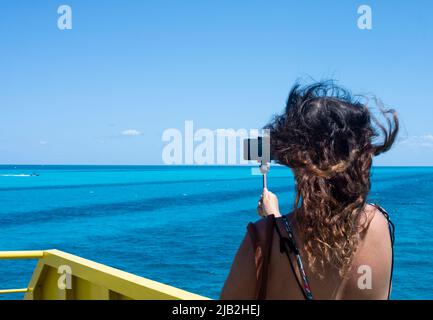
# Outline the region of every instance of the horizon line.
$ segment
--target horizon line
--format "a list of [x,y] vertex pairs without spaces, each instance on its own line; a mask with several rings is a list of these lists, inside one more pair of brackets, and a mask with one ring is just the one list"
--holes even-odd
[[[155,166],[178,167],[255,167],[260,164],[207,164],[203,165],[199,164],[0,164],[0,166],[16,166],[14,167],[23,166],[102,166],[100,167],[107,166],[120,166],[124,167],[131,166]],[[433,164],[429,165],[372,165],[372,167],[433,167]],[[273,163],[272,162],[272,166],[277,167],[288,167],[281,164]]]

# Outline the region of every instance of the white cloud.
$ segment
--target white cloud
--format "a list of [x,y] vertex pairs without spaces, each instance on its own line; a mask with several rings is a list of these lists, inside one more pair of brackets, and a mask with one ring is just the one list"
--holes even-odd
[[123,131],[122,130],[121,135],[126,136],[138,136],[142,134],[141,132],[135,129],[128,129]]
[[48,142],[44,140],[42,140],[38,142],[40,143],[38,144],[45,145],[48,143]]
[[412,136],[407,138],[401,142],[401,144],[419,147],[424,147],[433,148],[433,134],[425,134],[427,135],[416,136]]

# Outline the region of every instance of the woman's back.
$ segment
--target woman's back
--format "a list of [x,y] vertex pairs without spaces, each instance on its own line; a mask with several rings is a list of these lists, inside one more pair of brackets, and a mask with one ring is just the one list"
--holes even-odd
[[[351,268],[345,277],[341,277],[338,270],[329,265],[325,266],[322,277],[311,271],[307,263],[303,263],[314,299],[387,299],[391,272],[392,254],[391,242],[387,220],[379,210],[372,206],[367,205],[365,217],[361,224],[360,240],[352,261]],[[280,253],[278,233],[274,233],[273,245],[269,268],[267,294],[266,299],[305,299],[297,284],[286,255]],[[289,216],[288,220],[292,222],[295,239],[300,251],[301,256],[304,261],[308,255],[303,251],[302,234],[296,227],[295,219]],[[263,220],[256,224],[260,234],[264,237]],[[284,226],[281,218],[277,218],[276,222],[282,233],[284,232]],[[292,256],[292,261],[295,266],[297,260]],[[301,279],[296,267],[297,279]]]
[[[354,254],[350,269],[344,277],[340,276],[339,270],[331,265],[325,265],[321,275],[311,270],[306,261],[307,254],[303,249],[302,233],[297,226],[293,214],[288,214],[288,219],[292,226],[295,240],[300,252],[301,257],[304,261],[304,267],[314,299],[387,299],[389,293],[392,268],[392,247],[388,221],[382,212],[372,205],[367,205],[359,222],[359,238],[358,247]],[[238,255],[233,264],[231,271],[221,294],[221,299],[254,299],[257,282],[255,255],[253,244],[247,235],[239,248]],[[274,231],[273,236],[271,254],[268,266],[268,276],[266,288],[266,299],[305,299],[292,270],[287,256],[280,252],[280,241],[278,233]],[[266,220],[262,219],[255,223],[260,243],[264,243],[266,238]],[[282,218],[275,218],[276,224],[281,232],[282,236],[286,237]],[[296,277],[301,281],[299,269],[295,267]],[[291,255],[292,264],[296,266],[296,256]]]

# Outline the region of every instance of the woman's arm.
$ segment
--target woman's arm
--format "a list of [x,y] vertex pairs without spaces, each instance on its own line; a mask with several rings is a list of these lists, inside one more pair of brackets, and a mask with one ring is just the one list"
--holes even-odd
[[221,293],[220,299],[224,300],[247,299],[255,299],[256,277],[256,271],[254,259],[254,249],[248,233],[246,233],[234,259],[232,266]]
[[[220,299],[234,300],[235,299],[255,299],[256,281],[256,272],[254,248],[248,233],[246,233],[235,257],[230,271],[221,293]],[[278,198],[271,192],[264,188],[262,195],[258,203],[257,211],[260,216],[264,216],[272,214],[276,217],[282,216],[279,211]]]

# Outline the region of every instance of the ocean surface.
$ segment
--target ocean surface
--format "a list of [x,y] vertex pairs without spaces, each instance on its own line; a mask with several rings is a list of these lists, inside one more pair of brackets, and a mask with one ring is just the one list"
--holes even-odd
[[[58,249],[145,277],[212,298],[217,298],[229,270],[234,255],[246,230],[247,223],[258,219],[256,206],[261,190],[261,176],[251,175],[251,167],[115,166],[0,166],[0,250]],[[387,209],[396,227],[395,263],[392,299],[433,299],[433,167],[378,167],[373,169],[370,201],[378,203]],[[26,287],[36,262],[23,260],[0,261],[0,289]],[[268,188],[279,196],[281,208],[285,213],[291,209],[293,197],[293,177],[287,168],[272,166],[268,181]],[[0,299],[12,299],[23,298],[20,294],[0,295]]]

